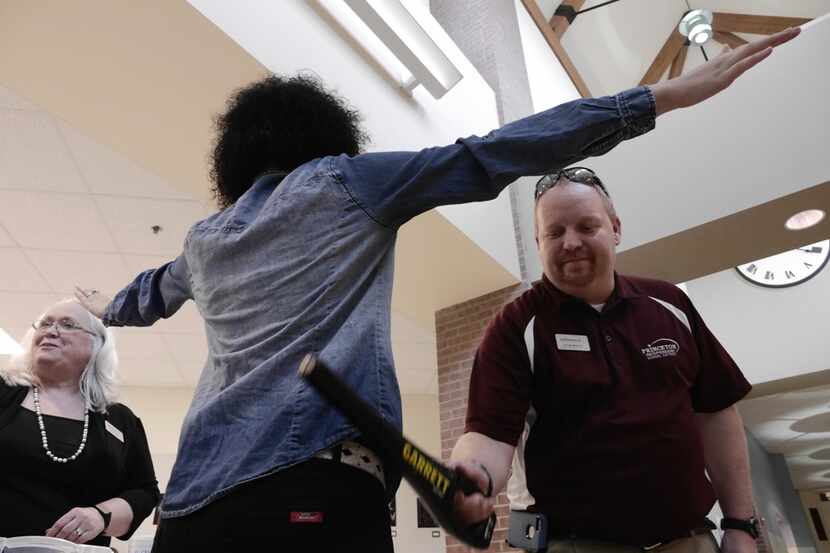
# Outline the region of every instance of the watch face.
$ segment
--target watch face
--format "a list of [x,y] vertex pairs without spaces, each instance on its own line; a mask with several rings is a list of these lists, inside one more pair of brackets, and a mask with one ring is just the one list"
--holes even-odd
[[778,288],[790,286],[801,283],[815,276],[826,264],[830,255],[830,239],[819,242],[748,263],[736,267],[737,272],[752,283],[767,287]]

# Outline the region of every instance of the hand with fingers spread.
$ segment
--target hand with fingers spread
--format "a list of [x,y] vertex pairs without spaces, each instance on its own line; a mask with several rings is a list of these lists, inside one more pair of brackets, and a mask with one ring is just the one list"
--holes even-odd
[[89,289],[75,286],[75,290],[74,295],[80,304],[97,317],[102,319],[107,307],[111,301],[110,297],[95,289]]
[[46,532],[46,536],[60,538],[76,543],[83,544],[93,539],[102,533],[105,529],[105,523],[102,516],[95,508],[89,507],[83,508],[79,506],[70,510],[56,521]]
[[698,104],[730,86],[737,78],[769,56],[774,48],[788,42],[800,34],[801,28],[794,27],[743,45],[733,50],[725,49],[722,53],[712,60],[677,78],[651,85],[655,98],[657,115],[676,109]]

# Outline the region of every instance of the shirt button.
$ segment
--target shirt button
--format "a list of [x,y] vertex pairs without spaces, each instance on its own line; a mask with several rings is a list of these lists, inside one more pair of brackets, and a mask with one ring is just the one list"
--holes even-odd
[[606,334],[605,336],[606,342],[611,342],[613,339],[611,335],[610,334]]

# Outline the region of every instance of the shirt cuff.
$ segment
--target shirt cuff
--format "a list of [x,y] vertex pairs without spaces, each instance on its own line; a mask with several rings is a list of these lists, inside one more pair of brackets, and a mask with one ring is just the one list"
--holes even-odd
[[653,129],[655,125],[656,113],[656,102],[652,90],[646,86],[642,86],[618,93],[615,98],[621,116],[625,125],[635,128],[639,134],[644,133]]

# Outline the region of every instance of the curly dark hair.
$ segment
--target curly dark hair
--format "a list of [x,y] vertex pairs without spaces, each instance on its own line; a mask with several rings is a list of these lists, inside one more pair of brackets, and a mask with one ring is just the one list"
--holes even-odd
[[357,155],[369,138],[360,127],[361,116],[345,100],[326,90],[318,78],[307,75],[284,77],[272,75],[238,90],[229,98],[225,113],[217,117],[215,124],[217,135],[211,158],[211,190],[221,209],[230,206],[249,189],[258,175],[269,170],[279,170],[287,173],[306,162],[323,156],[344,154]]

